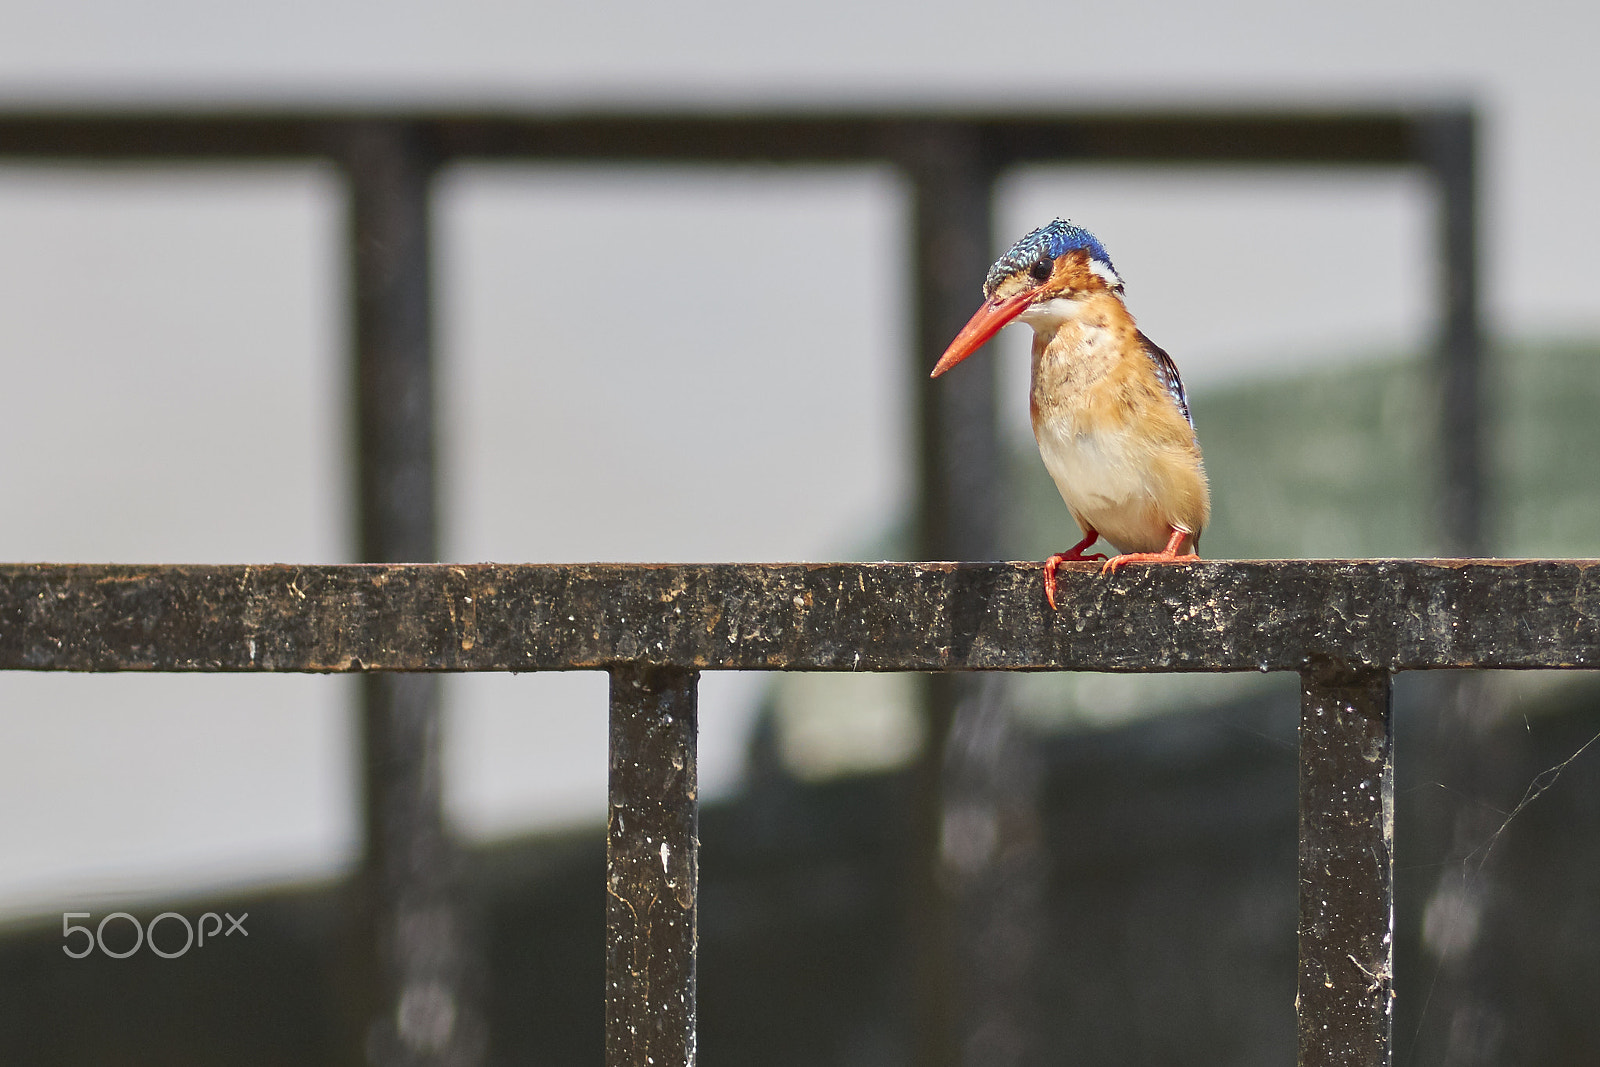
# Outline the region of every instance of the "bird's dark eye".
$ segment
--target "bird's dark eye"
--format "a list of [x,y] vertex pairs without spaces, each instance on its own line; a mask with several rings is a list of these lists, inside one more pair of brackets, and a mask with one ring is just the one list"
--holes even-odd
[[1046,257],[1038,260],[1029,267],[1029,274],[1034,280],[1041,283],[1049,279],[1053,273],[1055,264],[1053,259]]

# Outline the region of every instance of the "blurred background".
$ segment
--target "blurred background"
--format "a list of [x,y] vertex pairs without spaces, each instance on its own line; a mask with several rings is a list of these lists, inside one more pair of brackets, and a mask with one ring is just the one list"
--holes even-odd
[[[1117,5],[651,4],[48,2],[9,0],[0,42],[0,110],[169,108],[1051,110],[1472,105],[1479,115],[1481,299],[1488,339],[1488,547],[1505,556],[1600,556],[1600,262],[1592,177],[1600,168],[1600,93],[1590,53],[1600,14],[1566,5],[1325,5],[1126,3]],[[469,164],[440,171],[433,188],[442,558],[454,561],[751,561],[910,558],[914,468],[909,186],[891,167],[606,167]],[[17,561],[338,562],[355,558],[344,190],[331,165],[0,165],[0,356],[9,400],[0,427],[0,558]],[[333,677],[4,675],[0,686],[0,977],[22,995],[0,1009],[6,1063],[339,1062],[338,893],[360,850],[354,683]],[[1183,368],[1215,490],[1208,557],[1430,555],[1450,543],[1434,521],[1429,352],[1440,325],[1434,189],[1412,170],[1059,167],[1008,171],[994,202],[995,251],[1057,214],[1091,227],[1111,250],[1141,325]],[[1032,838],[1009,877],[1013,919],[1029,932],[1003,1040],[979,1018],[961,1023],[970,1062],[1213,1063],[1283,1063],[1293,1046],[1295,679],[1079,676],[996,682]],[[702,681],[702,1054],[711,1062],[909,1064],[914,1046],[896,930],[906,774],[924,745],[911,679],[707,675]],[[1591,1063],[1600,1055],[1600,767],[1581,759],[1502,836],[1488,865],[1474,859],[1538,772],[1569,757],[1597,727],[1600,692],[1579,678],[1493,678],[1467,711],[1418,679],[1400,679],[1401,1051],[1415,1063]],[[452,677],[445,682],[444,795],[486,950],[487,1062],[594,1063],[599,1053],[606,678],[581,675]],[[262,923],[234,959],[71,961],[59,955],[61,912],[200,910],[237,901]],[[1009,473],[1001,554],[1037,560],[1077,538],[1033,448],[1026,417],[1026,330],[992,345]],[[1505,745],[1515,755],[1487,772],[1408,761],[1414,751]],[[953,885],[978,867],[951,835]]]

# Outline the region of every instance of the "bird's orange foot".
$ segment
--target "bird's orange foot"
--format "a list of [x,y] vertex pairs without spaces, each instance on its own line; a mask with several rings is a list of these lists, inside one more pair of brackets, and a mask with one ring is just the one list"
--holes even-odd
[[1055,596],[1057,585],[1057,571],[1061,563],[1072,561],[1088,561],[1103,560],[1107,558],[1103,553],[1085,555],[1083,550],[1092,545],[1098,538],[1097,532],[1090,530],[1085,538],[1072,548],[1065,552],[1054,554],[1044,562],[1043,576],[1044,588],[1048,604],[1052,610],[1057,610]]
[[1118,568],[1128,563],[1137,562],[1184,563],[1199,561],[1200,557],[1194,553],[1179,555],[1166,551],[1158,553],[1134,553],[1122,554],[1107,560],[1102,567],[1102,574],[1114,574]]
[[1189,533],[1174,527],[1168,542],[1163,551],[1156,553],[1124,553],[1106,561],[1102,568],[1102,575],[1113,574],[1118,568],[1128,563],[1136,562],[1183,563],[1198,561],[1199,557],[1193,552],[1178,556],[1178,548]]

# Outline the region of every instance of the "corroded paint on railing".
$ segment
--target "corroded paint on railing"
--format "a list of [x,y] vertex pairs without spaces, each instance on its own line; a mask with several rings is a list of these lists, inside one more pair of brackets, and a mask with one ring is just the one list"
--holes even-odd
[[693,1064],[696,1057],[696,986],[698,882],[697,675],[677,668],[618,668],[611,674],[607,857],[606,1063],[615,1067],[662,1067]]
[[1329,665],[1302,674],[1302,712],[1299,733],[1299,972],[1295,1002],[1300,1019],[1298,1063],[1303,1067],[1362,1067],[1388,1063],[1393,1023],[1394,943],[1394,795],[1390,675]]
[[1013,670],[1178,671],[1302,670],[1322,658],[1376,670],[1600,667],[1600,561],[1381,560],[1377,561],[1209,561],[1187,566],[1132,566],[1105,577],[1093,565],[1063,569],[1060,612],[1045,605],[1037,564],[521,565],[154,566],[17,564],[0,566],[0,669],[208,671],[523,671],[608,668],[633,663],[694,669],[865,671]]

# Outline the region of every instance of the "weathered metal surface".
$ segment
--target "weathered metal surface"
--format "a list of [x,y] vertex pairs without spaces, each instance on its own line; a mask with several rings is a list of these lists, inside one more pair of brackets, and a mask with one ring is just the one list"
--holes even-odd
[[601,669],[633,662],[698,669],[873,671],[1007,670],[1186,671],[1300,670],[1319,658],[1379,669],[1600,667],[1600,561],[1208,561],[1186,566],[1133,566],[1106,578],[1094,564],[1063,568],[1059,613],[1045,605],[1037,563],[737,565],[497,565],[167,566],[0,564],[0,669],[335,672],[373,670],[506,671]]
[[697,736],[697,674],[677,668],[640,667],[613,669],[610,690],[610,758],[607,848],[607,912],[605,1061],[608,1067],[689,1067],[696,1059],[696,984],[698,867]]
[[1300,1067],[1383,1067],[1391,1062],[1394,965],[1394,800],[1390,675],[1381,672],[1328,668],[1302,674],[1302,712],[1299,741],[1299,971],[1297,997]]

